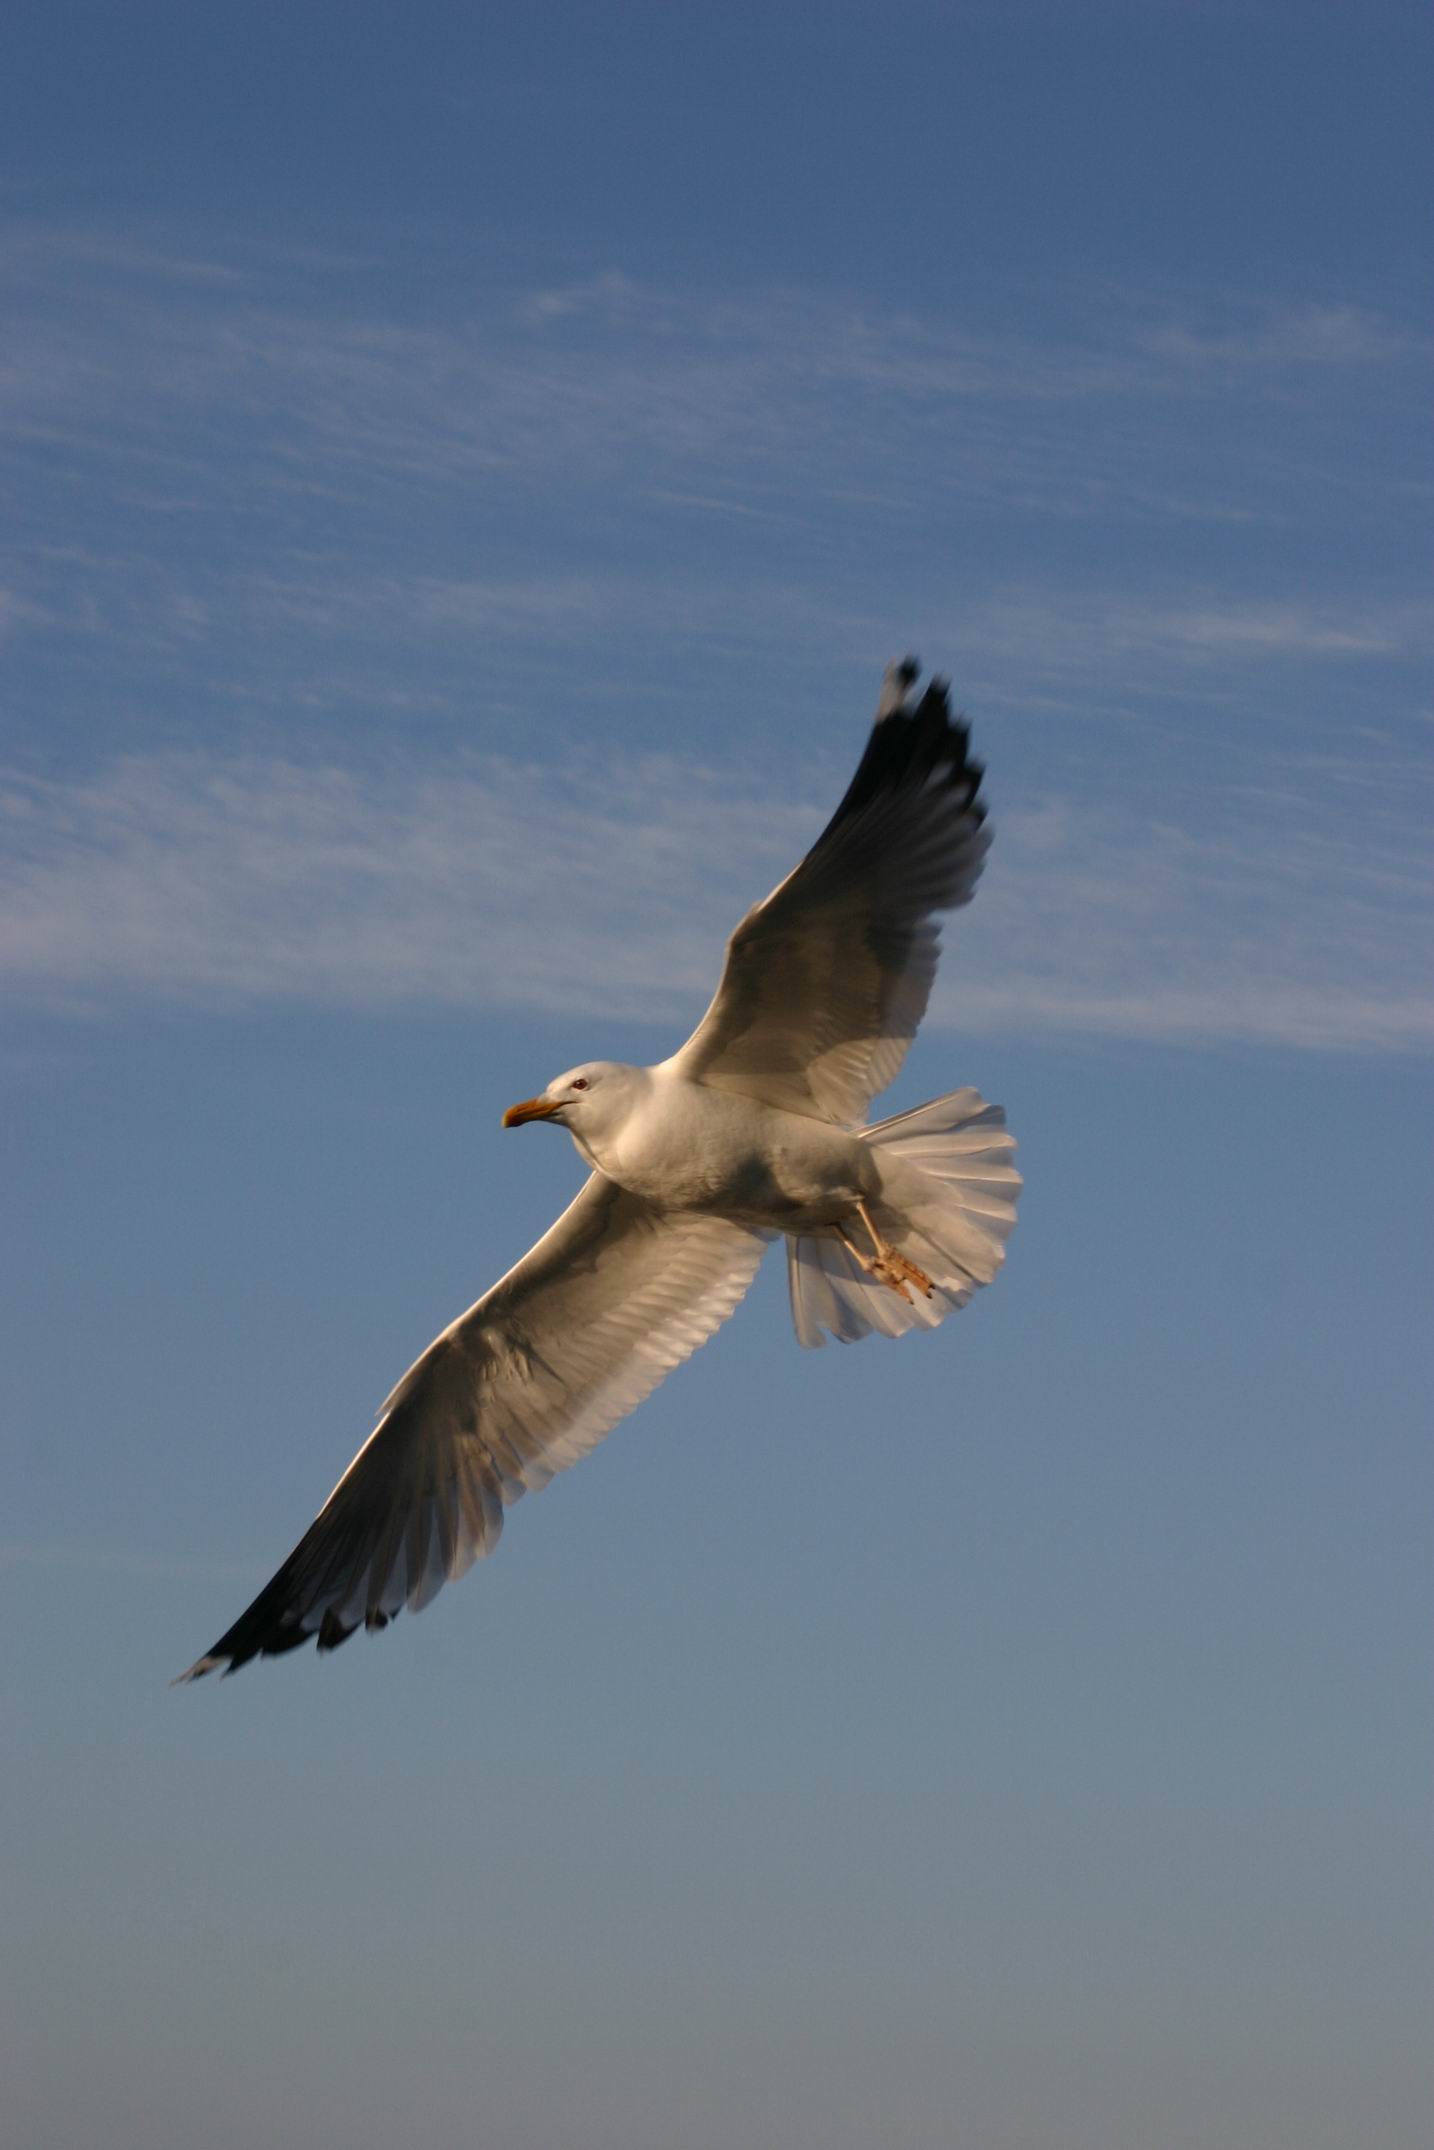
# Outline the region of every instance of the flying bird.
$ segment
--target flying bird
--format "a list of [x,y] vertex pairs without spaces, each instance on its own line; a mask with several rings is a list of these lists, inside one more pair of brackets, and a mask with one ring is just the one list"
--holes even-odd
[[968,731],[938,679],[915,695],[919,666],[910,658],[888,668],[872,734],[846,794],[806,858],[734,930],[717,992],[695,1032],[673,1057],[648,1068],[595,1060],[573,1068],[503,1115],[505,1128],[543,1121],[567,1130],[592,1173],[571,1205],[525,1257],[430,1345],[387,1398],[376,1427],[296,1548],[248,1608],[182,1680],[315,1642],[322,1651],[424,1605],[498,1541],[506,1506],[577,1461],[721,1325],[746,1293],[769,1243],[784,1238],[794,1328],[803,1346],[935,1327],[997,1273],[1021,1184],[1002,1112],[969,1087],[872,1125],[866,1109],[898,1072],[926,1007],[940,952],[937,915],[970,901],[990,843]]

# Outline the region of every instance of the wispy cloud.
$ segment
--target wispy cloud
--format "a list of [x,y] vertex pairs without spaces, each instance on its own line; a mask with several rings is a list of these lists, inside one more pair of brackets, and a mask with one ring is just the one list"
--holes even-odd
[[1293,367],[1360,368],[1383,365],[1428,353],[1428,340],[1412,334],[1367,308],[1347,304],[1288,306],[1246,310],[1244,319],[1217,328],[1173,319],[1147,332],[1143,342],[1154,355],[1191,367],[1246,368],[1280,372]]
[[[851,297],[790,289],[723,295],[649,289],[612,268],[564,287],[474,297],[465,314],[401,321],[364,311],[362,277],[343,306],[304,304],[281,258],[268,274],[76,231],[27,230],[0,251],[0,278],[22,288],[26,303],[13,329],[0,399],[19,437],[76,441],[115,460],[186,466],[198,441],[243,425],[258,451],[247,485],[383,474],[393,483],[449,487],[498,472],[606,480],[645,464],[647,478],[703,499],[868,482],[881,471],[931,469],[932,423],[941,424],[940,461],[964,482],[1077,510],[1089,486],[1107,514],[1147,492],[1149,432],[1163,406],[1209,396],[1213,372],[1260,374],[1262,393],[1301,363],[1362,373],[1404,359],[1419,339],[1355,306],[1239,308],[1205,324],[1168,317],[1153,327],[1136,306],[1073,322],[1064,337],[977,326],[919,312],[877,313]],[[74,269],[95,272],[86,305],[77,304]]]
[[644,303],[644,294],[634,281],[617,271],[610,270],[565,284],[532,290],[521,297],[516,310],[521,317],[534,322],[545,323],[577,315],[598,313],[606,315],[639,307]]
[[[607,264],[561,285],[451,284],[427,310],[376,309],[366,267],[31,229],[0,249],[0,284],[21,297],[0,389],[24,509],[0,577],[0,626],[30,718],[28,760],[5,788],[0,969],[33,992],[100,1003],[119,990],[228,1002],[285,995],[364,1006],[522,1004],[680,1023],[702,1004],[729,924],[796,856],[846,772],[788,759],[767,785],[742,759],[765,748],[763,720],[745,708],[724,732],[714,674],[869,670],[907,641],[949,668],[976,709],[1170,724],[1158,780],[1125,767],[1015,802],[982,900],[962,922],[938,1021],[1155,1037],[1254,1037],[1385,1046],[1428,1041],[1426,986],[1409,948],[1430,917],[1415,780],[1352,758],[1349,722],[1425,708],[1434,614],[1394,515],[1417,507],[1405,419],[1420,334],[1350,304],[1065,300],[1033,330],[810,291],[655,291]],[[1200,791],[1191,710],[1223,715],[1222,752],[1251,735],[1243,785]],[[1301,762],[1315,699],[1341,712],[1333,775]],[[624,764],[623,739],[708,740],[709,769],[661,756]],[[562,774],[521,757],[558,711]],[[598,718],[611,759],[582,754]]]
[[0,274],[16,280],[28,279],[41,286],[52,283],[56,270],[76,266],[126,279],[140,276],[164,283],[195,284],[236,287],[245,281],[244,271],[231,262],[201,259],[177,249],[141,243],[115,233],[82,226],[66,226],[15,218],[0,227]]
[[1434,600],[1349,599],[1323,604],[1243,598],[1208,589],[1188,589],[1177,596],[1102,589],[1077,594],[1057,587],[1018,584],[987,591],[961,613],[962,647],[1044,674],[1074,677],[1096,670],[1131,681],[1131,659],[1169,678],[1234,666],[1246,681],[1250,661],[1425,657],[1434,646]]
[[560,778],[547,769],[489,757],[443,768],[351,767],[182,755],[120,760],[85,785],[11,781],[0,796],[7,832],[0,967],[49,991],[95,993],[112,984],[217,1002],[292,995],[330,1003],[542,1006],[660,1016],[709,980],[722,929],[778,871],[773,862],[800,845],[801,813],[733,795],[720,780],[654,758],[627,765],[620,777],[572,764]]
[[[1291,571],[1290,552],[1304,527],[1387,544],[1392,481],[1408,482],[1407,429],[1393,424],[1380,462],[1367,436],[1341,456],[1346,389],[1383,413],[1414,401],[1406,363],[1417,334],[1352,306],[1192,304],[1184,315],[1106,296],[1032,332],[813,291],[656,291],[610,266],[566,285],[521,289],[474,280],[428,315],[377,311],[363,265],[238,254],[230,264],[181,245],[28,226],[0,248],[0,285],[14,300],[0,404],[20,472],[15,543],[0,567],[12,640],[43,636],[83,667],[78,631],[126,645],[137,673],[184,647],[206,652],[201,681],[229,678],[272,706],[271,663],[302,700],[322,670],[353,678],[322,638],[385,642],[371,670],[378,702],[437,689],[414,662],[432,638],[600,637],[610,621],[666,637],[765,620],[863,653],[932,620],[932,646],[999,657],[1016,695],[1136,659],[1144,676],[1280,655],[1305,661],[1427,648],[1427,614],[1399,582],[1352,592],[1322,558],[1313,583]],[[1327,402],[1277,407],[1306,374]],[[82,691],[114,695],[114,670]]]
[[[553,770],[516,760],[470,756],[454,767],[346,766],[188,755],[121,759],[80,785],[11,781],[0,796],[10,839],[0,902],[0,970],[44,999],[104,1005],[117,992],[225,1005],[294,998],[337,1005],[543,1008],[593,1020],[636,1019],[683,1029],[715,983],[722,939],[745,907],[783,874],[815,832],[836,772],[823,769],[820,800],[783,805],[766,789],[665,757]],[[1434,1047],[1429,951],[1434,939],[1434,881],[1414,770],[1380,770],[1354,824],[1348,805],[1353,765],[1292,768],[1277,787],[1192,784],[1138,809],[1055,797],[1007,813],[987,886],[959,923],[932,1020],[960,1028],[1389,1050]]]
[[962,983],[946,987],[938,1012],[951,1021],[1197,1044],[1236,1042],[1397,1050],[1434,1048],[1434,848],[1428,844],[1426,816],[1434,805],[1434,772],[1379,742],[1368,753],[1271,759],[1259,782],[1195,764],[1184,778],[1125,786],[1119,799],[1053,797],[1039,810],[1007,815],[991,883],[960,927]]

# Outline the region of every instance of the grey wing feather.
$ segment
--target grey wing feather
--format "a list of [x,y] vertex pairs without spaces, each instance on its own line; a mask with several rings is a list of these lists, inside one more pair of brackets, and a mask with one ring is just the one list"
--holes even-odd
[[970,756],[968,728],[950,709],[947,687],[934,679],[914,707],[904,699],[917,667],[909,660],[889,669],[876,723],[852,783],[828,826],[794,872],[744,918],[729,941],[722,982],[701,1023],[675,1060],[683,1073],[793,1110],[851,1125],[863,1119],[871,1099],[895,1077],[924,1014],[940,955],[937,914],[970,901],[991,840],[979,794],[982,766]]
[[416,1611],[498,1541],[505,1507],[579,1459],[730,1315],[750,1285],[766,1243],[764,1236],[710,1216],[659,1213],[595,1172],[569,1208],[525,1258],[428,1348],[387,1399],[379,1423],[292,1554],[232,1628],[182,1678],[188,1679],[317,1640],[320,1648],[336,1647],[360,1625],[378,1630],[405,1606]]

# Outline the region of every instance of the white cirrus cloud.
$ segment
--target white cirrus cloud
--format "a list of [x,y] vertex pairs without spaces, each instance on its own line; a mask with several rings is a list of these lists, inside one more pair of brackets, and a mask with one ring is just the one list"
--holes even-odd
[[[821,798],[784,803],[752,780],[659,755],[563,768],[476,753],[423,766],[388,760],[349,764],[192,753],[124,757],[73,783],[11,776],[0,787],[6,841],[0,879],[0,974],[45,1003],[102,1007],[140,994],[221,1007],[290,1000],[378,1009],[412,1005],[544,1009],[681,1027],[696,1017],[717,976],[722,940],[743,910],[787,869],[821,826]],[[1056,794],[1009,808],[979,901],[956,922],[932,1021],[969,1030],[1384,1050],[1434,1048],[1434,878],[1418,771],[1348,759],[1286,761],[1268,784],[1190,784],[1115,805]]]

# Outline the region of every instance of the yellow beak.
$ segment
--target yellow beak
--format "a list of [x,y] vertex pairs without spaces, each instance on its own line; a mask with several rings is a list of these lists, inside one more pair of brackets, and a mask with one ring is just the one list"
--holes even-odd
[[502,1122],[503,1128],[512,1128],[532,1120],[551,1118],[561,1109],[561,1102],[539,1097],[515,1104],[504,1113]]

